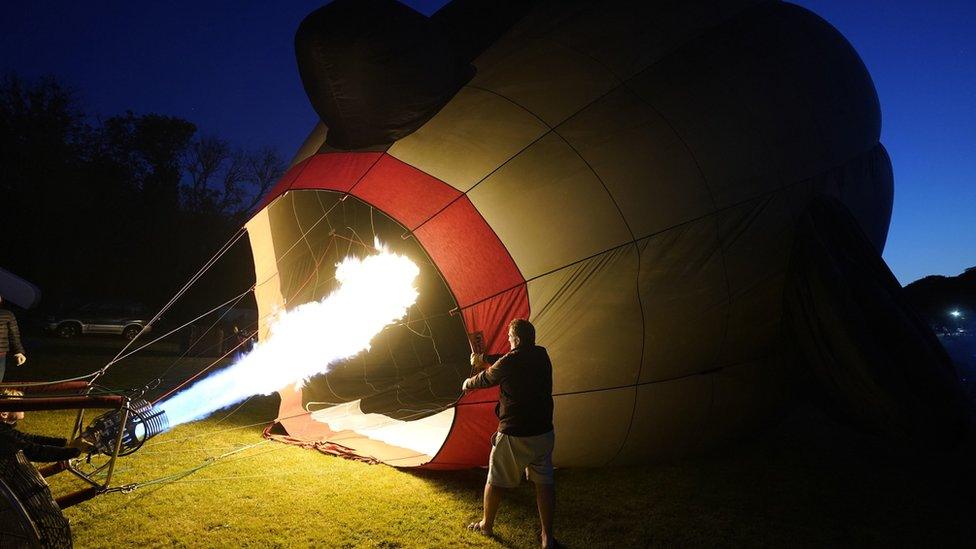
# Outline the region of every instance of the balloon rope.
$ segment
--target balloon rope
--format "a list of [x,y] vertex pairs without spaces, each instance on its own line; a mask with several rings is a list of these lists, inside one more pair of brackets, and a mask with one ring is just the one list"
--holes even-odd
[[[237,296],[233,297],[188,321],[176,328],[137,348],[130,351],[124,355],[118,356],[109,362],[106,367],[111,366],[154,344],[179,331],[200,319],[208,315],[233,302],[236,303],[249,293],[255,289],[253,285]],[[221,318],[226,315],[226,312],[220,317]]]
[[[183,360],[184,360],[191,350],[210,333],[213,328],[218,325],[233,308],[248,292],[245,292],[238,296],[237,300],[232,304],[212,323],[195,339],[189,343],[183,353],[178,357],[161,373],[145,385],[144,390],[148,390],[159,386],[162,382],[164,377]],[[209,351],[218,345],[223,345],[223,339],[201,350],[201,354]],[[257,326],[257,321],[247,326],[249,330]],[[253,287],[249,291],[253,291]]]
[[[246,233],[246,227],[242,226],[184,285],[154,316],[146,326],[149,327],[154,323],[198,280]],[[123,347],[111,361],[93,375],[92,383],[99,377],[105,374],[108,368],[119,360],[119,357],[123,355],[129,348],[145,331],[146,331],[144,327],[138,334]]]
[[[231,456],[270,442],[272,440],[262,440],[262,441],[229,451],[217,456],[209,457],[199,464],[180,472],[139,483],[133,483],[110,489],[105,492],[118,492],[127,493],[137,489],[158,484],[168,484],[179,481],[192,474],[197,472]],[[269,422],[265,421],[259,423],[220,430],[196,435],[178,440],[166,441],[153,445],[158,446],[162,444],[177,442],[184,442],[192,438],[267,424]],[[245,459],[249,459],[288,448],[291,445],[282,445],[281,447],[232,459],[224,462],[238,461]],[[363,436],[358,434],[329,438],[323,442],[334,442]],[[392,419],[379,424],[373,427],[383,427],[401,421]],[[313,412],[306,412],[301,414],[279,419],[287,419],[311,414]],[[418,454],[414,456],[407,456],[411,458],[429,454]],[[420,415],[427,412],[423,411],[412,416]],[[210,479],[199,479],[205,481]]]
[[[215,456],[209,457],[200,464],[180,472],[139,483],[133,483],[107,489],[104,493],[117,492],[128,493],[136,489],[157,484],[167,484],[190,475],[200,470],[213,465],[226,458],[264,444],[271,441],[263,440],[256,443],[249,445]],[[256,455],[261,455],[268,452],[263,452],[243,457],[253,457]]]
[[[204,369],[189,378],[167,392],[162,396],[154,400],[154,403],[162,400],[177,390],[185,386],[197,378],[203,373],[211,369],[219,362],[234,352],[244,344],[247,340],[246,338],[238,343],[229,351],[204,368]],[[321,263],[328,254],[334,240],[332,240],[320,256],[316,261],[315,266],[302,284],[293,292],[293,296],[298,294],[306,287],[320,267]],[[216,326],[220,319],[211,325],[203,335],[201,335],[200,339]],[[248,292],[252,291],[257,286],[255,285],[236,298],[239,299]],[[177,363],[182,359],[182,357],[172,364],[164,373],[168,372]],[[269,313],[261,318],[265,319],[269,318],[275,313]],[[204,315],[209,314],[221,306],[219,306]],[[251,327],[254,327],[253,323]]]

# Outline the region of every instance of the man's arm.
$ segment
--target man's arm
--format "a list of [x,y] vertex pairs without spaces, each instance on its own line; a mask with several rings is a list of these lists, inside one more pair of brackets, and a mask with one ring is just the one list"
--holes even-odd
[[78,457],[81,453],[79,449],[75,447],[65,447],[65,439],[41,436],[24,433],[20,433],[20,446],[26,458],[31,461],[44,462],[49,462],[62,461]]
[[21,342],[18,324],[14,315],[12,313],[9,317],[8,330],[11,348],[15,353],[23,354],[25,351]]
[[63,461],[79,457],[81,452],[80,449],[73,447],[55,446],[27,443],[22,449],[26,458],[31,461],[42,462],[50,462]]
[[27,359],[20,338],[19,327],[15,317],[12,313],[9,315],[8,328],[8,332],[10,344],[18,366],[19,366],[25,363]]
[[502,382],[507,375],[509,369],[506,355],[501,358],[488,368],[473,377],[466,379],[462,386],[462,390],[466,391],[491,387],[497,385]]
[[68,443],[67,439],[59,437],[51,437],[27,433],[23,433],[23,441],[29,443],[52,446],[64,446]]

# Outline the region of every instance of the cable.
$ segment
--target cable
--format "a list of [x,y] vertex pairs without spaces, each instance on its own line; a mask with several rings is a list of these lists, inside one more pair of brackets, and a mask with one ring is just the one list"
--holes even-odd
[[180,384],[173,388],[154,400],[153,404],[163,400],[168,396],[196,379],[208,371],[228,356],[234,353],[239,348],[247,342],[247,339],[244,339],[210,364]]
[[[206,337],[210,332],[233,308],[247,294],[255,289],[253,285],[251,288],[240,294],[231,306],[226,309],[207,329],[192,342],[187,347],[185,351],[159,375],[144,386],[144,390],[148,390],[157,387],[161,384],[164,377],[183,360],[196,345]],[[231,302],[229,301],[207,312],[186,324],[183,325],[180,329],[226,305]],[[203,350],[208,351],[216,345],[212,345]],[[157,382],[154,387],[149,387],[153,382]],[[222,340],[217,344],[223,344]]]
[[27,387],[51,385],[73,381],[78,381],[85,380],[94,376],[98,372],[93,372],[85,375],[57,380],[47,381],[23,382],[8,382],[0,383],[0,389],[8,387]]
[[[268,440],[263,440],[256,443],[212,457],[208,457],[203,463],[180,472],[139,483],[132,483],[117,487],[106,489],[103,493],[116,492],[128,493],[140,488],[157,484],[166,484],[183,478],[212,465],[228,457],[269,442]],[[255,457],[253,456],[244,456],[247,457]],[[262,455],[262,453],[255,455]]]
[[[255,286],[253,285],[242,293],[220,304],[206,312],[199,315],[191,320],[159,337],[123,355],[117,357],[105,365],[106,368],[113,365],[138,352],[154,344],[179,331],[200,319],[216,311],[232,302],[237,303],[246,295],[254,290]],[[218,320],[224,317],[230,309],[228,308],[221,316]]]
[[[314,267],[301,285],[297,289],[293,291],[293,295],[298,295],[308,284],[311,280],[313,275],[317,275],[321,263],[328,254],[336,238],[344,239],[361,245],[365,248],[376,251],[376,248],[368,245],[361,241],[357,242],[351,239],[338,235],[333,232],[330,234],[331,238],[329,244],[319,257],[316,259]],[[197,378],[203,373],[210,370],[212,368],[218,363],[239,348],[246,340],[240,342],[233,348],[196,374],[168,391],[163,395],[154,400],[154,403],[162,400],[177,390],[185,386]],[[204,314],[178,328],[146,345],[129,353],[123,357],[109,363],[106,368],[115,362],[131,355],[168,336],[196,320],[205,316],[229,302],[234,300],[234,297],[232,299]],[[253,286],[235,299],[239,300],[248,292],[253,290],[255,286]],[[179,362],[179,358],[174,364],[169,367],[160,377],[172,369]],[[307,236],[307,235],[311,230],[311,226],[308,232],[307,230],[300,239],[296,240],[296,244]],[[319,218],[313,226],[319,223],[328,213],[327,211],[323,216]],[[216,322],[210,326],[204,335],[210,331],[218,322]],[[334,205],[329,209],[329,213],[336,206]],[[272,314],[267,314],[264,318],[272,316]]]
[[[173,297],[162,307],[146,325],[148,327],[152,326],[192,285],[208,271],[210,267],[226,253],[246,232],[245,226],[241,226],[233,236],[195,273]],[[133,339],[128,341],[113,359],[96,373],[93,380],[104,374],[110,366],[116,362],[123,353],[146,331],[144,327]]]

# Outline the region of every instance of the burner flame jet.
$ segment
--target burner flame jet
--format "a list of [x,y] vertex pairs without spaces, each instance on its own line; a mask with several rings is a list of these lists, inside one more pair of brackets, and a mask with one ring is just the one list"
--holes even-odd
[[331,365],[369,349],[371,340],[387,326],[402,318],[419,297],[414,282],[420,270],[408,257],[388,251],[377,239],[376,247],[380,252],[363,258],[349,256],[337,265],[336,276],[339,288],[321,300],[300,305],[290,310],[280,311],[270,326],[269,336],[235,364],[200,381],[155,406],[166,413],[170,427],[203,418],[218,410],[231,406],[253,395],[268,395],[293,384],[298,389],[308,378],[328,371]]

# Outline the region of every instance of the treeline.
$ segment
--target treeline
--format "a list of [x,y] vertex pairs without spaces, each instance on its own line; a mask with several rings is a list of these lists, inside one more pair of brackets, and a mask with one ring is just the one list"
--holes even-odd
[[[100,120],[85,112],[67,88],[52,77],[29,82],[15,75],[5,75],[0,85],[0,266],[31,280],[45,292],[42,303],[48,306],[82,296],[140,301],[153,308],[161,305],[243,224],[247,215],[286,167],[282,158],[273,149],[243,150],[217,137],[200,135],[193,123],[175,116],[127,113]],[[200,302],[217,299],[247,285],[254,279],[245,237],[220,267],[198,285],[193,295]]]
[[976,267],[971,267],[958,276],[931,275],[913,282],[905,286],[905,294],[918,312],[930,325],[936,333],[948,333],[957,332],[959,328],[964,328],[965,332],[971,334],[976,332]]

